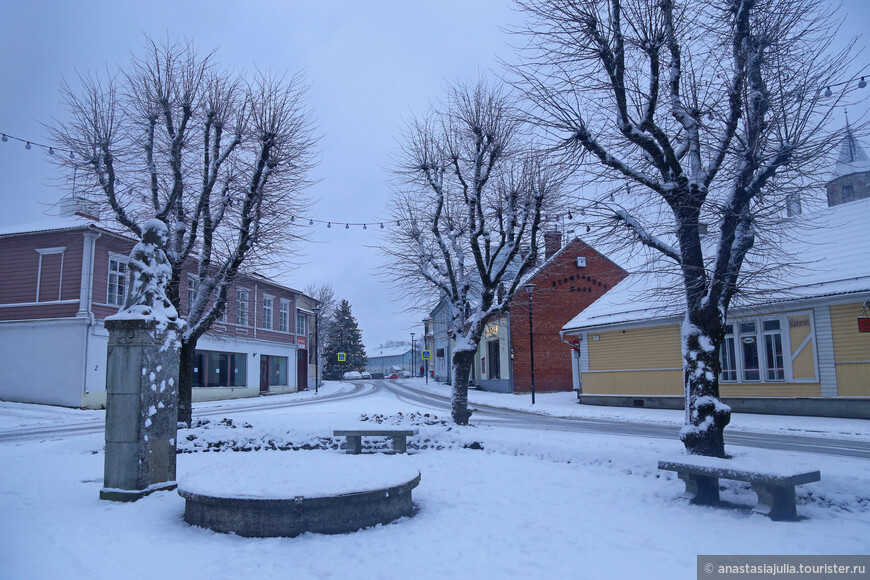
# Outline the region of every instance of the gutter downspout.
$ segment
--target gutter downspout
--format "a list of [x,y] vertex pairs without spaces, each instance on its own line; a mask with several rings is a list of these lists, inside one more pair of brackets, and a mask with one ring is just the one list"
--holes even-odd
[[90,230],[83,232],[83,248],[80,284],[79,311],[75,314],[77,318],[86,318],[84,333],[82,367],[82,397],[88,392],[89,338],[92,326],[96,323],[92,309],[92,300],[95,260],[95,242],[101,236],[100,232]]

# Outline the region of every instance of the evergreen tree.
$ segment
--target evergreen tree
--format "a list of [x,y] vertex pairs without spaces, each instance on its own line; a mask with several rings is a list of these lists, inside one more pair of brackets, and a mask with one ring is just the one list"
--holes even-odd
[[[328,344],[324,351],[324,365],[323,378],[329,380],[340,379],[345,372],[354,370],[359,371],[365,371],[367,364],[367,358],[356,319],[352,315],[350,305],[347,300],[342,300],[334,312]],[[345,353],[346,357],[344,361],[338,361],[338,353]]]

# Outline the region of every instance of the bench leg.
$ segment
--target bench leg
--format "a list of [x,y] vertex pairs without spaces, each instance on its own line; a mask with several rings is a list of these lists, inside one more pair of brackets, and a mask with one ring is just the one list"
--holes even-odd
[[349,435],[346,437],[347,441],[347,447],[346,454],[360,454],[362,449],[361,442],[362,436],[357,436]]
[[693,504],[708,505],[713,505],[720,502],[718,477],[697,475],[683,472],[677,474],[685,483],[686,489],[682,497],[689,499]]
[[394,453],[406,453],[406,436],[402,435],[395,435],[391,436],[392,442],[392,449]]
[[794,486],[778,486],[759,482],[751,484],[752,489],[756,492],[758,500],[757,505],[754,509],[754,512],[766,515],[771,519],[776,521],[793,520],[797,520],[796,507],[796,495]]

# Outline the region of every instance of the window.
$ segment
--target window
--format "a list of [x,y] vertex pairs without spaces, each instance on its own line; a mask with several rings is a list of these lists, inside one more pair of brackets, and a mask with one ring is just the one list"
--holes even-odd
[[771,381],[781,381],[785,380],[784,360],[782,342],[782,335],[780,329],[780,321],[777,319],[763,321],[763,333],[764,343],[766,380]]
[[[802,314],[785,317],[762,317],[757,319],[739,320],[725,325],[725,335],[720,352],[721,373],[720,380],[727,382],[780,382],[788,380],[809,380],[815,378],[815,367],[812,351],[811,331],[809,321],[809,315]],[[800,339],[799,343],[789,346],[790,340]],[[790,333],[784,332],[789,326],[793,327]],[[803,352],[808,343],[811,348]],[[798,328],[807,330],[798,332]]]
[[289,332],[289,309],[290,305],[288,300],[280,300],[279,321],[279,330],[282,332]]
[[288,385],[288,357],[272,356],[268,356],[269,372],[269,385],[284,386]]
[[758,347],[755,322],[739,323],[740,337],[740,341],[742,350],[743,372],[742,377],[744,381],[758,381],[760,377]]
[[273,297],[264,296],[263,303],[263,313],[262,328],[270,330],[273,328]]
[[187,279],[187,311],[189,316],[192,313],[198,290],[199,282],[197,278],[191,275]]
[[726,335],[721,347],[721,380],[726,381],[737,381],[737,372],[735,347],[733,329],[733,323],[726,325]]
[[61,300],[63,265],[65,247],[48,248],[38,249],[36,251],[39,255],[36,295],[36,302],[42,302],[57,301]]
[[302,336],[306,336],[307,318],[305,315],[297,311],[296,320],[296,334]]
[[193,387],[233,387],[246,385],[246,354],[196,350],[194,356]]
[[237,300],[236,323],[241,326],[248,326],[249,298],[249,291],[246,289],[237,289]]
[[108,290],[107,299],[107,303],[114,306],[123,307],[126,299],[128,282],[128,271],[126,259],[122,258],[110,257],[109,262]]
[[843,200],[852,200],[854,197],[854,192],[853,185],[843,185],[842,190]]

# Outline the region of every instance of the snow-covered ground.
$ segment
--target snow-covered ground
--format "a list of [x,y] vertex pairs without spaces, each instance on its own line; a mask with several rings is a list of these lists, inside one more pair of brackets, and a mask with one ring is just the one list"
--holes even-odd
[[[308,405],[245,412],[251,401],[208,403],[195,408],[227,411],[192,429],[179,432],[178,479],[226,460],[231,448],[258,449],[245,454],[247,461],[262,454],[265,466],[273,463],[266,454],[294,454],[294,460],[330,453],[347,460],[331,435],[333,429],[375,422],[418,427],[420,434],[409,439],[410,454],[382,458],[421,472],[423,480],[413,492],[418,514],[392,524],[336,536],[308,534],[295,538],[253,539],[215,533],[183,523],[183,500],[174,492],[159,492],[129,505],[98,500],[103,471],[102,434],[0,441],[0,578],[348,578],[694,578],[697,554],[866,554],[870,532],[870,460],[732,448],[732,453],[765,461],[774,466],[821,469],[823,481],[798,487],[800,522],[773,522],[748,510],[755,497],[744,485],[726,481],[723,498],[737,505],[729,509],[691,506],[678,498],[683,484],[672,473],[656,470],[656,458],[681,453],[679,441],[487,427],[453,428],[446,414],[404,404],[385,391],[367,396]],[[100,411],[80,411],[0,403],[0,430],[88,421],[100,418]],[[866,434],[860,423],[771,417],[770,431],[778,420],[792,428],[853,436]],[[535,409],[558,415],[575,412],[563,395],[541,395]],[[582,408],[581,412],[632,414],[630,420],[650,420],[671,413],[647,410]],[[472,402],[508,406],[527,404],[518,397],[472,393]],[[310,393],[270,398],[275,401],[314,396]],[[320,395],[349,387],[331,383]]]

